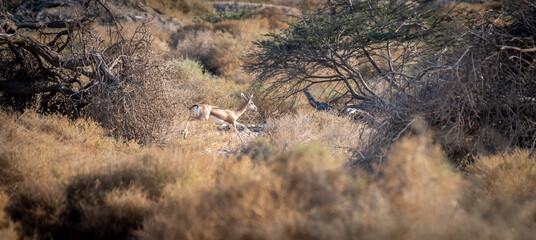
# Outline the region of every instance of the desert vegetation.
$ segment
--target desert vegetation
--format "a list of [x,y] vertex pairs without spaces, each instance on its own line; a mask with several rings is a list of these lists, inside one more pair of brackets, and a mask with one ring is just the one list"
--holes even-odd
[[[294,2],[262,1],[226,8],[201,0],[79,0],[20,0],[0,3],[0,239],[530,239],[536,235],[535,82],[536,5],[529,0],[493,1],[475,4],[469,1],[457,5],[451,1],[347,0]],[[239,118],[242,142],[231,127],[203,122],[191,122],[187,140],[180,137],[192,105],[203,103],[236,110],[242,103],[241,92],[253,93],[258,112],[249,111]]]

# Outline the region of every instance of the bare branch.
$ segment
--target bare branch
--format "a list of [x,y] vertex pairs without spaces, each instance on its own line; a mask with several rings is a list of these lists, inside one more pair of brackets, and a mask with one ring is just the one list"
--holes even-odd
[[75,71],[77,67],[86,66],[90,63],[82,58],[68,59],[64,59],[64,57],[53,51],[49,47],[42,44],[38,42],[32,38],[15,33],[16,34],[10,34],[0,33],[0,44],[15,44],[28,51],[39,56],[44,58],[47,62],[56,67],[64,67]]
[[536,47],[532,48],[524,49],[518,47],[508,46],[503,45],[500,49],[503,50],[513,50],[518,51],[523,53],[527,53],[536,52]]

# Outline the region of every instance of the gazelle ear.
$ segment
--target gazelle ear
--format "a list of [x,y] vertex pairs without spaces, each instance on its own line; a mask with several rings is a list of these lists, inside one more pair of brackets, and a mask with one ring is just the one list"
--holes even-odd
[[250,94],[249,97],[249,99],[253,99],[253,94]]
[[244,94],[245,93],[241,93],[241,97],[243,100],[247,102],[248,100]]

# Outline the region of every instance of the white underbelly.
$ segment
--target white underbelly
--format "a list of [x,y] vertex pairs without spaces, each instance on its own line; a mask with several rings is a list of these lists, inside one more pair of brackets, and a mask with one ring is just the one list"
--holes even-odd
[[218,118],[211,115],[209,118],[209,120],[213,121],[214,122],[219,123],[221,124],[226,122]]

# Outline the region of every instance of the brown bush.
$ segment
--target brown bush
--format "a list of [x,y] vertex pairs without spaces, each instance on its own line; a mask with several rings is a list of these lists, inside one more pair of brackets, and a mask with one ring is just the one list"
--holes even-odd
[[213,25],[213,29],[216,31],[227,32],[232,34],[236,36],[238,36],[242,35],[242,27],[239,20],[226,20],[228,21],[224,21],[218,22]]
[[[2,35],[1,45],[10,47],[0,49],[1,65],[7,66],[0,71],[0,102],[13,109],[21,111],[30,106],[38,108],[40,112],[65,114],[73,118],[88,117],[100,123],[118,137],[145,143],[165,143],[170,137],[175,103],[167,87],[170,77],[158,68],[162,61],[152,52],[152,37],[145,24],[126,24],[122,26],[108,9],[109,5],[100,1],[89,1],[86,13],[73,12],[72,19],[61,20],[50,23],[20,22],[15,23],[7,17],[0,20],[4,24],[11,24],[16,26],[15,30]],[[100,27],[95,27],[97,20],[105,21],[105,17],[112,18]],[[92,14],[103,17],[98,19],[91,18]],[[98,14],[100,10],[105,10],[106,14]],[[24,29],[34,31],[27,34]],[[68,27],[70,30],[57,30]]]
[[248,160],[221,165],[207,174],[214,174],[216,182],[209,185],[206,190],[196,191],[181,191],[179,186],[170,188],[165,201],[160,205],[156,217],[147,219],[144,230],[139,233],[142,238],[177,239],[239,239],[243,238],[282,239],[295,238],[301,234],[305,236],[316,236],[320,234],[327,237],[335,232],[324,229],[323,234],[313,228],[298,226],[304,222],[303,213],[307,212],[321,219],[330,215],[337,217],[336,197],[340,188],[333,187],[337,183],[342,183],[344,176],[338,173],[340,168],[330,168],[328,162],[334,160],[323,153],[321,149],[305,148],[279,157],[271,158],[268,163],[272,171],[268,171],[263,166],[253,167]]
[[289,22],[293,22],[296,18],[289,16],[285,13],[283,9],[279,8],[265,8],[258,11],[254,14],[259,18],[263,18],[268,20],[268,25],[270,30],[272,31],[276,31],[282,29],[287,28]]
[[[472,34],[467,35],[451,54],[457,64],[440,72],[426,75],[416,94],[420,105],[410,110],[425,117],[429,123],[438,130],[437,137],[452,158],[463,164],[478,154],[493,154],[517,147],[534,149],[536,112],[534,110],[536,89],[534,84],[536,80],[534,58],[534,53],[522,50],[534,48],[534,33],[536,33],[536,7],[524,0],[516,0],[504,4],[502,9],[487,12],[483,18],[480,14],[468,15],[471,20],[466,22]],[[497,23],[491,22],[486,19],[495,19]]]
[[473,164],[467,168],[468,172],[468,178],[471,184],[464,191],[464,196],[460,202],[460,206],[468,212],[479,217],[480,221],[486,224],[488,228],[496,230],[501,235],[496,235],[501,238],[510,238],[529,239],[536,232],[534,228],[526,228],[523,226],[532,226],[536,225],[536,205],[533,203],[536,198],[536,181],[535,160],[528,150],[516,150],[511,153],[507,153],[498,155],[477,158]]
[[[41,116],[35,113],[9,115],[4,113],[0,150],[25,178],[10,196],[0,194],[0,206],[6,206],[5,214],[10,220],[0,221],[0,236],[11,238],[63,238],[166,239],[187,238],[233,239],[242,238],[283,239],[354,239],[358,236],[365,239],[494,239],[530,239],[535,233],[535,162],[527,150],[489,157],[479,157],[466,172],[457,171],[447,160],[442,148],[433,141],[432,134],[426,128],[414,129],[421,135],[402,138],[393,145],[386,157],[370,173],[358,168],[345,168],[346,155],[315,143],[295,144],[272,144],[269,137],[261,138],[237,159],[201,151],[223,139],[214,140],[199,148],[182,145],[129,150],[122,142],[108,138],[103,129],[59,116]],[[327,114],[301,113],[296,120],[282,119],[280,129],[274,119],[273,137],[290,135],[282,123],[301,124],[304,132],[319,125],[319,137],[305,134],[301,139],[316,138],[325,145],[337,144],[340,139],[328,137],[331,130],[325,121],[343,121]],[[354,123],[348,120],[343,129],[351,129]]]
[[[175,33],[172,34],[170,46],[176,50],[176,55],[182,58],[187,58],[197,60],[203,65],[204,69],[215,75],[222,76],[228,78],[234,78],[242,72],[240,68],[243,63],[246,54],[253,46],[252,42],[268,31],[265,21],[261,19],[250,19],[242,21],[232,20],[220,22],[213,25],[206,23],[191,23],[184,26]],[[246,83],[251,83],[253,79],[248,79]]]
[[215,39],[214,45],[209,49],[208,54],[209,58],[203,59],[201,61],[205,63],[207,70],[211,71],[220,76],[231,76],[240,69],[242,62],[241,55],[245,52],[239,44],[237,40],[223,34],[219,36]]
[[203,66],[207,70],[211,73],[221,76],[226,76],[233,73],[235,71],[240,67],[241,61],[239,57],[241,54],[241,50],[238,45],[238,41],[229,33],[206,31],[202,31],[194,34],[194,36],[181,41],[181,43],[177,45],[177,50],[180,56],[187,58],[198,60]]
[[118,75],[125,80],[119,83],[103,81],[88,92],[92,102],[86,111],[88,117],[102,124],[104,128],[111,129],[115,136],[144,143],[154,143],[161,144],[169,141],[173,134],[172,128],[177,106],[176,98],[173,94],[171,74],[162,67],[163,60],[151,50],[151,36],[145,26],[139,26],[133,33],[131,38],[124,42],[120,49],[111,48],[110,51],[121,51],[129,58],[121,57],[115,59],[121,66]]
[[141,223],[145,217],[149,215],[153,203],[151,199],[155,199],[159,193],[163,183],[153,178],[157,175],[141,170],[131,168],[102,175],[80,175],[71,180],[65,187],[54,185],[38,183],[28,183],[10,198],[10,202],[6,209],[12,220],[19,223],[21,236],[58,239],[103,239],[107,238],[122,239],[128,239],[132,237],[133,231],[141,227]]

